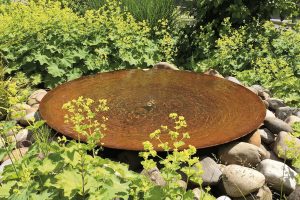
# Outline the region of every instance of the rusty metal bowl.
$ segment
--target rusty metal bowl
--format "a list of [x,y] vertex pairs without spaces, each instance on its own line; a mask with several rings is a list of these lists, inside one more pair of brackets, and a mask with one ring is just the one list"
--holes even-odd
[[[265,107],[259,97],[245,87],[217,77],[186,71],[178,71],[161,69],[141,70],[138,69],[134,70],[125,70],[103,73],[80,78],[61,85],[49,92],[43,99],[40,106],[40,113],[43,119],[53,128],[64,135],[77,139],[78,135],[73,131],[71,126],[64,123],[64,116],[67,112],[62,109],[62,105],[67,102],[80,96],[88,97],[96,100],[106,98],[110,108],[106,115],[108,116],[106,136],[102,141],[105,147],[130,150],[143,150],[142,142],[149,140],[156,146],[157,141],[149,139],[149,134],[163,125],[173,125],[168,117],[169,113],[177,113],[185,117],[188,125],[185,131],[189,132],[191,138],[185,141],[189,144],[193,145],[197,148],[204,148],[226,143],[244,136],[260,126],[265,116]],[[168,134],[161,136],[164,141],[169,140]],[[85,142],[86,138],[82,136],[81,140]]]

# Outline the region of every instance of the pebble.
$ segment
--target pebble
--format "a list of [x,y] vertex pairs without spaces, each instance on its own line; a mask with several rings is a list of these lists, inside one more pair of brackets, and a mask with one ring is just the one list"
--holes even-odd
[[239,165],[229,165],[224,169],[222,178],[223,184],[225,190],[227,195],[231,197],[242,197],[259,190],[265,183],[265,178],[263,174],[251,168],[244,167]]
[[271,111],[267,109],[266,112],[265,120],[267,118],[275,118],[276,117],[274,113]]
[[47,91],[42,89],[40,89],[35,91],[29,96],[28,101],[28,105],[33,106],[31,105],[39,104],[43,98],[47,93]]
[[204,72],[204,74],[210,75],[220,78],[224,78],[219,72],[213,69],[209,69],[208,71]]
[[257,146],[260,147],[261,143],[261,136],[259,132],[258,131],[254,131],[256,132],[249,134],[247,142],[249,143]]
[[201,159],[200,162],[202,166],[203,174],[202,173],[203,184],[204,186],[211,185],[216,185],[220,181],[222,173],[218,165],[212,158],[208,157],[205,157]]
[[293,115],[290,116],[285,119],[285,122],[291,126],[295,123],[298,122],[300,122],[300,117]]
[[154,168],[149,170],[143,169],[144,170],[140,173],[150,178],[151,181],[157,185],[164,186],[166,185],[166,182],[162,176],[158,168],[156,167]]
[[233,142],[233,143],[222,146],[224,147],[219,148],[218,153],[220,160],[225,164],[237,164],[247,166],[255,166],[266,156],[264,151],[255,145],[244,142]]
[[284,131],[288,132],[292,132],[293,131],[290,125],[289,125],[285,122],[280,119],[276,118],[266,118],[264,121],[264,123],[265,127],[269,130],[274,134],[279,134],[279,132]]
[[300,186],[298,185],[294,191],[288,196],[287,200],[300,200]]
[[231,198],[227,196],[221,196],[216,199],[217,200],[231,200]]
[[259,129],[256,131],[260,134],[262,142],[266,144],[270,144],[274,142],[275,141],[275,137],[274,134],[271,133],[268,129],[264,128],[265,129]]
[[3,171],[5,166],[13,164],[11,163],[13,162],[9,159],[8,159],[3,162],[2,163],[0,166],[0,175]]
[[259,189],[258,192],[250,194],[244,197],[235,198],[232,200],[272,200],[272,193],[270,189],[265,185]]
[[34,122],[35,121],[39,120],[40,118],[38,111],[38,108],[34,107],[32,107],[26,110],[26,115],[19,119],[19,123],[25,126],[27,126]]
[[[300,155],[300,139],[297,138],[293,136],[289,133],[282,131],[278,134],[278,135],[274,144],[274,146],[273,150],[276,155],[278,155],[278,157],[285,159],[289,159],[285,152],[291,151],[297,153],[297,151]],[[291,142],[296,146],[290,147],[288,146],[288,142],[289,143]]]
[[22,147],[24,148],[15,149],[10,153],[10,158],[7,154],[7,156],[2,159],[2,161],[4,161],[10,159],[11,156],[11,158],[14,160],[12,161],[17,160],[18,160],[24,156],[22,155],[25,155],[27,153],[28,149],[27,147]]
[[288,194],[295,190],[296,185],[296,181],[295,176],[296,178],[297,173],[287,165],[281,162],[269,159],[265,159],[258,165],[257,170],[261,172],[266,178],[266,183],[272,188],[280,192],[282,187],[283,191]]
[[240,81],[236,78],[231,76],[226,77],[225,79],[240,85],[242,85]]
[[273,110],[275,110],[281,107],[285,107],[286,106],[284,102],[282,101],[284,100],[274,98],[270,98],[266,100],[269,104],[269,108]]
[[300,112],[300,109],[299,108],[295,108],[287,106],[285,107],[281,107],[277,109],[275,113],[276,117],[282,120],[286,120],[287,118],[288,117],[292,115],[297,115],[298,112]]
[[156,64],[153,66],[153,69],[168,69],[175,70],[179,70],[175,65],[165,62],[160,62]]

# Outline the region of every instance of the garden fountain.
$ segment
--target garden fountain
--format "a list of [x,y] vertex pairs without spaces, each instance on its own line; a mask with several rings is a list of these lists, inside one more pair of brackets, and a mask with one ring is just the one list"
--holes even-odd
[[[107,103],[110,108],[105,114],[108,118],[106,124],[108,128],[102,141],[105,147],[130,150],[142,150],[143,146],[142,142],[149,140],[149,134],[163,125],[173,126],[171,122],[168,118],[169,113],[177,113],[185,117],[188,125],[185,131],[189,132],[191,138],[186,140],[186,144],[190,144],[198,148],[204,148],[226,143],[246,135],[252,131],[258,128],[263,121],[265,116],[265,107],[259,97],[249,90],[242,86],[221,78],[187,71],[179,71],[164,69],[151,69],[147,70],[133,69],[102,73],[84,77],[71,81],[61,85],[49,92],[43,99],[40,106],[40,113],[43,119],[53,128],[57,131],[67,136],[77,139],[77,133],[73,131],[70,125],[64,123],[64,116],[67,112],[62,109],[62,105],[67,102],[80,96],[88,97],[95,100],[100,99],[107,99]],[[168,140],[168,134],[160,136],[162,140]],[[150,140],[156,148],[157,141]],[[82,136],[80,139],[84,141],[86,138]],[[99,113],[99,117],[103,117]]]

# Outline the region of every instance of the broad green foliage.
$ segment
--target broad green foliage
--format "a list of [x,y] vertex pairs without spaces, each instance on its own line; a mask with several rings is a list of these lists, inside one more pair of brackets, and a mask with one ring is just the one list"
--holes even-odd
[[[192,191],[181,187],[179,183],[183,178],[179,171],[183,172],[185,175],[185,179],[184,179],[187,183],[191,181],[201,186],[202,182],[201,174],[204,172],[200,169],[202,168],[198,157],[195,157],[196,149],[194,146],[189,145],[187,149],[181,150],[185,144],[184,140],[190,138],[189,133],[185,132],[181,133],[183,129],[187,127],[187,124],[183,116],[179,116],[175,113],[171,113],[169,116],[174,122],[174,127],[171,128],[163,125],[162,124],[161,128],[156,130],[149,135],[151,139],[156,139],[161,143],[157,146],[167,152],[166,158],[161,158],[154,149],[153,145],[149,140],[143,143],[145,151],[140,153],[140,156],[145,160],[141,163],[146,170],[152,169],[156,167],[156,162],[152,159],[157,157],[161,159],[159,163],[163,166],[161,169],[162,176],[166,182],[166,185],[160,189],[159,195],[161,199],[181,199],[183,196],[183,199],[193,199],[193,195]],[[161,140],[161,134],[168,134],[173,144],[170,144]],[[203,192],[200,199],[204,199],[208,200],[210,199],[215,199],[207,193]]]
[[109,1],[102,7],[98,10],[91,10],[86,12],[84,16],[78,15],[68,8],[61,8],[61,3],[49,1],[49,4],[41,0],[36,3],[30,0],[28,4],[16,3],[0,6],[0,50],[8,61],[8,73],[23,71],[29,76],[40,76],[42,81],[46,87],[52,87],[60,83],[74,79],[86,74],[105,71],[136,67],[146,67],[162,60],[171,60],[174,53],[174,42],[167,29],[160,29],[165,27],[162,22],[154,40],[151,39],[150,29],[145,22],[138,22],[128,13],[122,11],[117,1]]
[[284,99],[288,103],[294,105],[300,105],[300,50],[300,30],[298,25],[291,29],[287,29],[283,27],[277,28],[270,22],[266,22],[261,26],[259,23],[241,27],[238,29],[229,28],[232,27],[228,20],[225,20],[224,25],[228,29],[224,29],[221,38],[216,41],[216,49],[213,54],[213,56],[203,61],[198,64],[198,70],[201,71],[211,67],[217,69],[224,75],[234,75],[247,84],[251,84],[258,83],[270,89],[274,96]]

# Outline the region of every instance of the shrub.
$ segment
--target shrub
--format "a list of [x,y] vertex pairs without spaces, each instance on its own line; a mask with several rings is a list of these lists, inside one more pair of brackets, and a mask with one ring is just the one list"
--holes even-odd
[[211,57],[198,63],[198,70],[202,71],[210,67],[215,68],[225,75],[235,75],[245,83],[249,85],[257,83],[269,88],[276,97],[283,98],[288,103],[292,105],[300,105],[300,64],[300,33],[299,24],[292,29],[290,28],[280,27],[276,28],[273,23],[267,22],[261,25],[260,23],[252,24],[236,29],[230,28],[231,24],[226,20],[224,26],[229,28],[227,28],[216,42],[216,49]]
[[[115,1],[110,1],[98,10],[91,10],[86,12],[84,16],[79,16],[68,8],[61,8],[60,2],[52,2],[46,3],[42,0],[37,3],[30,0],[28,4],[12,3],[8,5],[1,5],[0,10],[0,50],[8,61],[8,73],[22,71],[29,76],[40,76],[42,81],[46,87],[53,87],[57,84],[77,78],[83,75],[99,72],[120,69],[138,67],[146,67],[162,60],[170,60],[174,53],[174,41],[166,29],[161,29],[156,34],[155,40],[151,40],[150,29],[145,22],[137,22],[129,13],[121,11],[120,4]],[[160,27],[166,27],[164,24]]]

